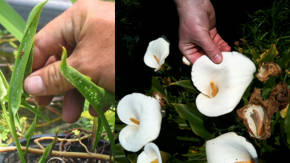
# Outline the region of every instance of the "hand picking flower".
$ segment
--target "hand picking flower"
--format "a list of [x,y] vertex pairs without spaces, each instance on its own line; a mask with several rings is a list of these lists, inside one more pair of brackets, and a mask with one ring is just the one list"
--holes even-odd
[[196,104],[199,111],[203,114],[210,117],[214,117],[226,114],[232,111],[236,107],[253,78],[253,75],[256,70],[256,68],[253,62],[245,56],[240,53],[236,52],[222,52],[223,58],[223,62],[219,64],[213,63],[208,57],[204,56],[200,57],[193,65],[191,74],[193,83],[196,88],[201,92],[196,99]]

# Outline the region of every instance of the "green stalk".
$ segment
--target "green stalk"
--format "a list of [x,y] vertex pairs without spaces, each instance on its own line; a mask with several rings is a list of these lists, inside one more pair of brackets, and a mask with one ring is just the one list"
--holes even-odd
[[66,49],[63,46],[63,49],[60,68],[62,74],[89,102],[96,110],[100,119],[101,119],[107,134],[108,135],[111,146],[113,157],[116,153],[116,150],[114,138],[112,133],[108,122],[104,114],[103,109],[113,104],[115,98],[113,94],[98,86],[94,83],[90,81],[88,77],[82,74],[72,67],[67,65],[66,61],[67,55]]

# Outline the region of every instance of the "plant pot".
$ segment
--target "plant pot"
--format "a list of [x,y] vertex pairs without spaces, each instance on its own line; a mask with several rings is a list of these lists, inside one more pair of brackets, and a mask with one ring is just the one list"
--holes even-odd
[[[93,162],[103,163],[107,163],[111,161],[96,159],[82,158],[73,156],[73,157],[66,157],[54,155],[50,155],[47,160],[47,162],[54,163],[81,163],[88,162],[95,163]],[[67,143],[63,142],[65,143],[56,142],[53,148],[54,151],[59,151],[60,153],[60,149],[64,152],[66,153],[71,152],[78,152],[87,153],[84,147],[78,142]],[[20,163],[18,153],[15,149],[15,151],[7,152],[0,153],[0,162],[3,163]],[[110,147],[109,142],[104,140],[100,140],[97,147],[97,152],[95,153],[106,155],[110,155]],[[39,135],[33,136],[30,142],[30,148],[40,149],[38,145],[33,140],[45,137],[53,137],[56,135],[50,134],[41,134],[43,135]],[[33,153],[28,152],[27,157],[27,163],[37,163],[40,159],[42,155],[43,154],[39,154]],[[92,146],[91,138],[89,137],[81,140],[82,143],[89,148],[91,144]],[[72,139],[73,134],[59,134],[57,138],[61,138]],[[43,145],[43,147],[47,147],[48,145],[52,143],[53,140],[45,140],[41,141],[41,145]],[[24,147],[26,143],[26,140],[21,138],[20,142]],[[14,142],[9,146],[15,146]]]

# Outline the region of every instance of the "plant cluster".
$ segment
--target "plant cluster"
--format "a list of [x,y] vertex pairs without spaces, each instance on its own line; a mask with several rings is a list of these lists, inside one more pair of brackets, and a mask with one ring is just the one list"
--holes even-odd
[[[289,75],[289,46],[289,13],[290,13],[288,0],[283,1],[274,1],[273,6],[269,9],[259,10],[249,15],[249,21],[241,26],[242,38],[234,43],[234,50],[249,58],[257,70],[253,72],[249,85],[242,83],[237,83],[237,87],[242,86],[246,88],[239,100],[232,110],[217,117],[212,114],[217,107],[226,103],[234,98],[235,94],[230,94],[223,103],[216,103],[210,106],[207,116],[201,111],[196,99],[200,93],[199,85],[192,82],[190,72],[192,68],[181,64],[181,57],[174,53],[178,50],[170,48],[170,54],[164,63],[164,58],[160,57],[158,52],[166,51],[161,44],[151,55],[151,62],[148,62],[147,52],[152,42],[149,45],[144,58],[145,64],[157,71],[152,73],[151,84],[151,88],[140,91],[146,95],[154,97],[157,93],[161,102],[162,123],[160,133],[157,139],[153,140],[160,150],[163,162],[210,162],[206,145],[209,140],[213,140],[226,133],[234,132],[241,136],[246,138],[252,145],[256,151],[248,161],[268,162],[274,159],[283,160],[287,159],[287,154],[290,150],[290,111],[288,111],[289,103],[289,88],[290,84]],[[143,40],[131,40],[138,37],[138,35],[130,37],[132,31],[123,34],[122,39],[133,44],[128,45],[128,55],[132,55],[134,47],[138,45]],[[140,153],[130,152],[124,146],[123,156],[123,161],[132,162],[137,162]],[[124,28],[129,26],[135,19],[128,16],[122,19],[121,23],[124,23]],[[119,133],[124,126],[120,121],[117,121],[116,132]],[[136,2],[129,4],[141,8]],[[222,145],[227,146],[223,144],[215,150],[222,150]],[[214,90],[215,84],[208,86]],[[227,82],[233,78],[223,80],[223,82]],[[238,67],[246,66],[236,63]],[[220,156],[225,154],[220,152]],[[121,139],[119,144],[122,146]],[[144,41],[143,44],[149,44]],[[160,65],[161,61],[164,65]],[[209,95],[216,96],[210,93]],[[124,121],[119,117],[122,122]]]

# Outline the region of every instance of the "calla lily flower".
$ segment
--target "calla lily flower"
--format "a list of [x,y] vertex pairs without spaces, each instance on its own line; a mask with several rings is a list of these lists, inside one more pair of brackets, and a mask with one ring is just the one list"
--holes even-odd
[[229,132],[229,133],[224,134],[217,137],[206,142],[206,148],[207,162],[210,163],[257,163],[257,153],[253,145],[247,141],[244,137],[240,136],[233,132]]
[[223,62],[219,64],[215,64],[205,55],[201,57],[193,64],[192,69],[192,81],[195,86],[201,93],[197,96],[196,100],[196,104],[199,111],[203,114],[210,117],[214,117],[222,115],[230,112],[234,109],[241,99],[243,94],[252,80],[253,78],[253,74],[256,70],[254,63],[249,59],[243,55],[237,52],[222,52],[223,58]]
[[119,140],[122,147],[128,151],[135,152],[139,150],[146,144],[156,139],[159,135],[161,124],[162,117],[161,114],[161,107],[158,101],[152,97],[148,96],[138,93],[132,93],[122,98],[119,102],[117,108],[117,112],[118,116],[122,122],[128,125],[120,131]]
[[164,64],[165,60],[169,54],[169,44],[166,40],[162,38],[158,38],[158,39],[151,41],[148,46],[146,52],[144,56],[144,61],[147,66],[155,69],[155,71],[158,71],[161,67]]
[[144,151],[139,154],[137,159],[137,163],[162,163],[162,160],[160,152],[158,146],[153,143],[150,143],[145,146]]

